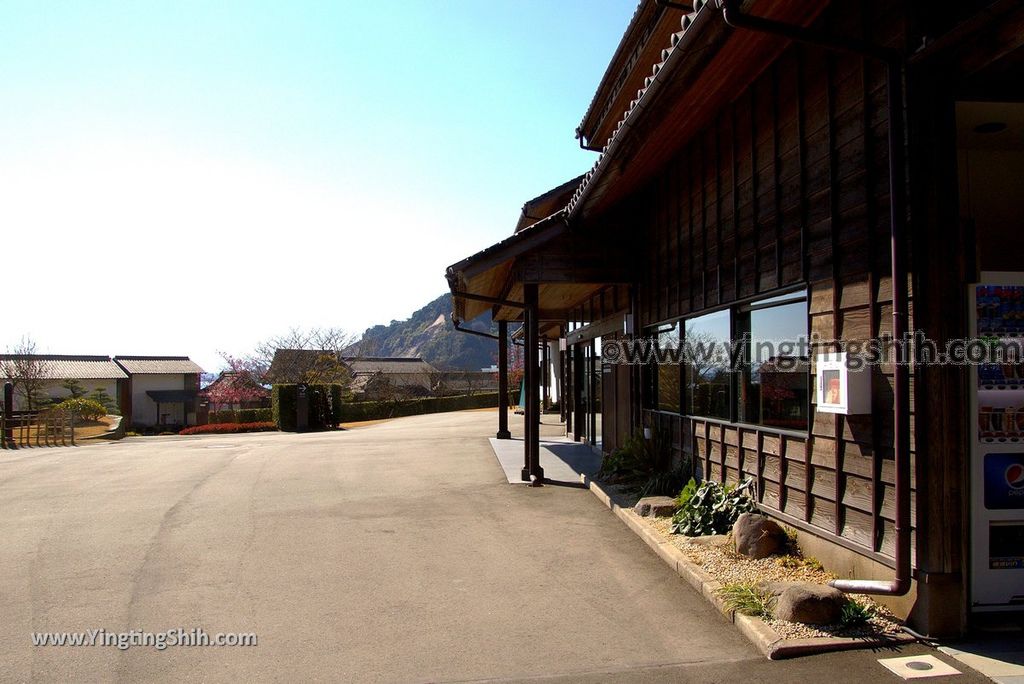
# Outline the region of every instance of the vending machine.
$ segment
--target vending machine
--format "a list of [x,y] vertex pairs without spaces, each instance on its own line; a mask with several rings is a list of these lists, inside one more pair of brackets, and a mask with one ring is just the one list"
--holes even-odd
[[[974,612],[1024,609],[1024,363],[1019,359],[970,365],[971,391],[971,492],[971,601]],[[982,340],[989,349],[1003,343],[1024,340],[1024,273],[982,273],[981,283],[969,286],[971,340]]]

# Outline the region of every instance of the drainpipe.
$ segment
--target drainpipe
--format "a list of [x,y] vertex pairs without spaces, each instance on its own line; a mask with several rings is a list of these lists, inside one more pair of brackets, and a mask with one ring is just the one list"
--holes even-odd
[[580,148],[586,151],[599,152],[603,150],[599,147],[592,146],[589,142],[585,142],[585,136],[583,135],[581,127],[576,127],[575,136],[578,140]]
[[[463,323],[453,315],[451,319],[455,330],[464,333],[478,336],[500,341],[500,336],[492,333],[484,332],[462,327]],[[514,339],[512,343],[518,346],[524,346],[523,342]]]
[[[907,271],[905,250],[906,236],[906,168],[904,154],[903,90],[902,85],[904,60],[900,52],[855,39],[834,36],[815,30],[740,13],[738,0],[716,0],[726,24],[734,28],[776,35],[831,51],[851,54],[884,62],[887,70],[887,111],[889,119],[888,143],[890,195],[892,298],[892,335],[898,343],[906,339],[908,327]],[[891,580],[836,579],[830,585],[845,592],[902,596],[909,591],[911,583],[910,538],[910,439],[909,416],[909,372],[904,359],[898,358],[894,368],[894,399],[893,406],[896,522],[895,578]]]

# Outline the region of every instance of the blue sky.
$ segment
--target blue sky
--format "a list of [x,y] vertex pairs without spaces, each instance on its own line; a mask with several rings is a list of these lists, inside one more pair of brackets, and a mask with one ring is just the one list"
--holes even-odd
[[509,234],[524,201],[588,169],[595,156],[578,148],[572,134],[636,5],[631,0],[456,2],[402,0],[397,2],[0,2],[0,219],[4,277],[26,299],[6,307],[0,345],[11,346],[26,333],[52,353],[189,354],[212,370],[219,365],[218,351],[242,354],[260,340],[294,326],[334,326],[360,331],[369,325],[403,317],[445,290],[443,268]]

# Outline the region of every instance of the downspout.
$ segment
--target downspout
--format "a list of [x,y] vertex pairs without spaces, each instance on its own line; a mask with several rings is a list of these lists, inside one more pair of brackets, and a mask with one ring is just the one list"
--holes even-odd
[[[463,323],[453,315],[451,319],[455,330],[464,333],[500,341],[500,337],[496,334],[484,332],[462,327]],[[512,342],[518,346],[523,346],[525,343],[513,339]]]
[[586,142],[581,127],[576,127],[575,136],[578,140],[580,148],[586,151],[599,152],[603,150],[599,147],[595,147]]
[[[740,13],[738,0],[717,0],[725,23],[731,27],[776,35],[834,52],[848,53],[884,62],[887,70],[887,111],[889,119],[888,139],[890,208],[892,293],[892,333],[898,345],[906,339],[908,324],[907,270],[905,250],[906,236],[906,175],[902,85],[904,60],[900,52],[858,40],[833,36],[819,31]],[[894,394],[893,407],[896,522],[895,578],[891,580],[836,579],[829,582],[832,587],[851,593],[903,596],[909,591],[911,584],[910,535],[910,471],[909,374],[905,359],[897,357],[894,369]]]

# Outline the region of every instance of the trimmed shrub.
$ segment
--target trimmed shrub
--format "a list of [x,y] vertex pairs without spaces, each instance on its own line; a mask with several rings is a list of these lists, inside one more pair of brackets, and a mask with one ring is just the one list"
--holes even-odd
[[205,425],[190,427],[182,429],[178,434],[183,435],[214,434],[229,434],[251,432],[276,431],[277,427],[273,422],[265,421],[260,422],[242,423],[213,423]]
[[224,409],[216,411],[211,411],[209,414],[209,424],[235,423],[240,422],[238,412],[231,409]]
[[267,422],[273,422],[273,412],[271,408],[256,408],[254,409],[242,409],[238,411],[237,422],[244,423]]
[[[307,419],[307,430],[316,430],[334,428],[340,421],[341,409],[343,405],[341,398],[341,386],[336,384],[310,384],[305,386],[308,410]],[[272,419],[281,431],[297,431],[297,405],[299,385],[293,384],[275,384],[272,390]]]
[[91,399],[87,399],[83,397],[70,398],[51,406],[51,410],[71,413],[77,419],[81,419],[95,422],[107,414],[107,409],[100,403]]
[[271,422],[275,421],[272,408],[268,408],[246,409],[237,410],[231,409],[226,409],[209,412],[209,424],[240,423]]
[[399,401],[366,401],[341,404],[339,422],[355,422],[424,414],[438,413],[472,409],[498,407],[498,393],[414,399]]
[[297,384],[275,384],[272,388],[272,420],[280,431],[296,431],[296,410]]

